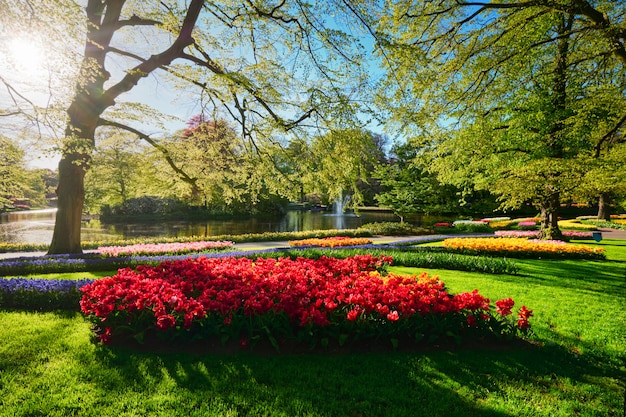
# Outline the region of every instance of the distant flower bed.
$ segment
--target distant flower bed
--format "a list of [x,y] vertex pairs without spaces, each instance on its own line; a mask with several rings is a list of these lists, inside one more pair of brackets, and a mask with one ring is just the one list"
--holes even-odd
[[138,255],[176,254],[182,254],[196,252],[201,252],[207,250],[218,250],[232,247],[234,243],[230,241],[198,241],[194,242],[181,242],[167,243],[145,244],[139,244],[124,246],[102,246],[97,249],[97,253],[112,257]]
[[583,223],[579,220],[560,220],[558,223],[559,228],[564,229],[584,230],[597,230],[597,225]]
[[[540,231],[530,230],[523,231],[507,230],[500,230],[494,232],[494,236],[499,237],[531,238],[538,239],[540,235]],[[571,239],[593,239],[593,232],[581,231],[562,231],[563,236],[567,237]]]
[[288,242],[290,246],[296,247],[305,246],[336,247],[345,246],[350,246],[371,244],[373,240],[366,238],[355,238],[344,236],[334,236],[336,237],[320,238],[315,238],[291,241]]
[[604,228],[614,229],[621,230],[626,230],[626,224],[622,223],[617,223],[619,222],[615,220],[609,221],[611,222],[606,221],[590,220],[584,220],[584,221],[583,225],[588,226],[595,228],[601,227]]
[[537,223],[534,221],[522,221],[518,223],[517,222],[517,227],[519,227],[521,229],[534,229],[537,227]]
[[573,245],[560,241],[531,240],[520,238],[454,238],[444,240],[442,245],[446,248],[460,253],[473,254],[494,254],[512,257],[532,257],[578,259],[605,259],[606,257],[604,249],[577,245]]
[[400,341],[420,342],[449,337],[458,340],[464,337],[477,336],[512,337],[529,331],[531,311],[522,306],[515,318],[512,312],[513,300],[505,299],[495,302],[495,312],[489,300],[476,291],[454,295],[448,293],[442,281],[425,273],[418,276],[384,275],[384,266],[392,259],[382,256],[363,255],[340,259],[325,257],[315,260],[303,258],[294,259],[198,258],[163,263],[157,266],[140,266],[135,269],[122,269],[114,276],[101,279],[82,287],[81,311],[97,326],[99,339],[105,343],[132,338],[140,341],[147,337],[158,337],[169,340],[190,340],[209,338],[240,341],[242,347],[262,338],[268,340],[279,350],[282,340],[291,340],[311,346],[340,345],[371,340],[388,340],[395,346]]

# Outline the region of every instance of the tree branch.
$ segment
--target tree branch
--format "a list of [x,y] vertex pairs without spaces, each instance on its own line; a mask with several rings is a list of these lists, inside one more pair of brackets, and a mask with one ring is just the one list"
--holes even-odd
[[594,157],[599,158],[601,153],[602,147],[606,142],[610,141],[610,139],[614,138],[617,133],[626,123],[626,113],[614,126],[611,130],[610,130],[601,138],[598,141],[594,148],[595,152]]
[[169,48],[159,54],[152,56],[135,67],[126,74],[122,80],[105,91],[102,96],[102,101],[103,109],[115,104],[115,100],[120,94],[130,91],[137,84],[139,80],[152,72],[156,69],[170,64],[173,60],[183,57],[185,48],[194,43],[192,32],[199,17],[200,12],[204,4],[204,0],[192,0],[189,6],[178,36]]
[[158,150],[164,157],[169,166],[178,174],[181,180],[191,185],[194,189],[198,189],[197,183],[198,179],[190,177],[183,169],[178,167],[172,157],[168,149],[158,143],[148,135],[134,128],[114,121],[99,118],[98,123],[99,126],[109,126],[124,130],[134,134]]

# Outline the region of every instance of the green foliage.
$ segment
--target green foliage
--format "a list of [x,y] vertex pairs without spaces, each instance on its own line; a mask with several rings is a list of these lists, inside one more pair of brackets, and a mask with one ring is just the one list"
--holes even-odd
[[309,194],[316,194],[322,197],[322,203],[331,203],[336,199],[342,199],[349,195],[348,206],[353,208],[363,204],[365,195],[369,195],[369,200],[375,185],[372,177],[373,167],[385,160],[384,148],[387,138],[363,129],[354,128],[350,129],[336,129],[324,135],[313,137],[311,145],[300,144],[299,153],[293,155],[304,193]]
[[[590,170],[602,181],[594,165],[604,166],[608,159],[589,164],[590,155],[609,144],[622,141],[625,102],[623,68],[626,58],[623,48],[613,49],[605,31],[598,30],[589,16],[604,13],[605,24],[621,28],[622,6],[616,7],[614,2],[600,1],[586,9],[572,9],[549,1],[532,3],[518,2],[505,9],[489,3],[476,9],[471,2],[414,2],[390,5],[389,14],[383,14],[378,29],[388,35],[387,61],[390,75],[381,89],[381,104],[388,108],[397,126],[403,126],[412,144],[422,151],[441,182],[454,185],[465,191],[475,189],[488,191],[500,197],[503,208],[516,208],[529,202],[542,211],[543,227],[558,230],[556,223],[559,199],[571,198]],[[610,169],[605,174],[612,175],[617,172]]]
[[395,145],[391,153],[390,162],[377,165],[373,176],[380,181],[383,190],[375,197],[380,205],[391,208],[401,218],[408,214],[419,213],[450,213],[463,214],[469,212],[489,212],[496,208],[495,200],[490,201],[478,192],[463,192],[463,189],[455,185],[442,183],[431,170],[430,161],[423,156],[424,150],[410,143]]
[[180,203],[173,199],[165,198],[161,198],[153,196],[143,196],[141,197],[128,199],[119,204],[112,207],[104,206],[102,213],[105,218],[113,216],[132,216],[132,217],[144,215],[165,215],[177,212],[180,208]]
[[396,247],[375,249],[371,247],[367,249],[307,249],[291,253],[291,257],[302,256],[310,258],[317,258],[321,256],[329,256],[340,258],[368,253],[377,256],[385,255],[393,257],[393,266],[435,269],[443,269],[478,272],[493,274],[516,274],[520,268],[513,262],[505,258],[498,258],[486,256],[478,256],[458,254],[445,251],[440,248],[400,248]]
[[401,236],[404,235],[423,235],[428,233],[429,231],[423,228],[414,226],[409,223],[403,222],[375,222],[373,223],[366,223],[359,227],[359,229],[367,230],[373,235]]
[[451,229],[453,233],[490,233],[494,230],[487,224],[482,224],[471,222],[459,222],[454,225]]
[[46,195],[51,191],[46,187],[50,174],[47,170],[39,169],[27,169],[24,158],[26,153],[19,147],[15,145],[13,141],[0,135],[0,212],[14,207],[14,199],[22,200],[26,202],[29,207],[47,207]]
[[169,188],[166,182],[158,179],[156,157],[146,146],[137,145],[135,138],[127,134],[116,133],[108,129],[100,135],[99,144],[93,155],[90,168],[85,177],[85,208],[86,212],[99,213],[103,207],[113,207],[126,204],[130,200],[148,195],[167,196]]

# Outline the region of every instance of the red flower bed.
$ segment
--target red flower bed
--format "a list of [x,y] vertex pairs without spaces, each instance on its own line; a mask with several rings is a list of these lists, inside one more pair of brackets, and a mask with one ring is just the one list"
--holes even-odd
[[[144,336],[157,335],[170,339],[219,338],[223,340],[243,338],[244,343],[266,337],[278,348],[279,340],[290,339],[301,342],[326,344],[330,340],[342,344],[347,341],[378,338],[419,340],[447,335],[461,336],[473,332],[510,336],[529,329],[528,318],[532,313],[523,306],[524,314],[519,323],[491,310],[490,300],[475,292],[450,295],[441,281],[424,273],[417,277],[380,273],[391,258],[362,255],[340,260],[326,257],[315,260],[302,258],[290,259],[203,258],[165,262],[160,265],[121,269],[116,276],[104,278],[82,288],[81,310],[97,325],[99,337],[105,342],[132,337],[141,340]],[[506,307],[498,303],[498,310],[509,314],[514,302],[507,298]]]

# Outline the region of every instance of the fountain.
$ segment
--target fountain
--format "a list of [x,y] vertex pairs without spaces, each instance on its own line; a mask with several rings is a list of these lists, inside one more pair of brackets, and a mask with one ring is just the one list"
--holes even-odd
[[344,214],[345,208],[349,202],[351,197],[350,195],[343,196],[341,191],[339,196],[335,198],[333,205],[333,214],[337,216],[345,215]]
[[346,229],[345,217],[353,217],[357,216],[353,213],[345,213],[345,209],[351,198],[349,194],[344,196],[342,190],[337,198],[336,197],[333,203],[333,210],[332,214],[327,214],[327,216],[334,216],[334,229]]

